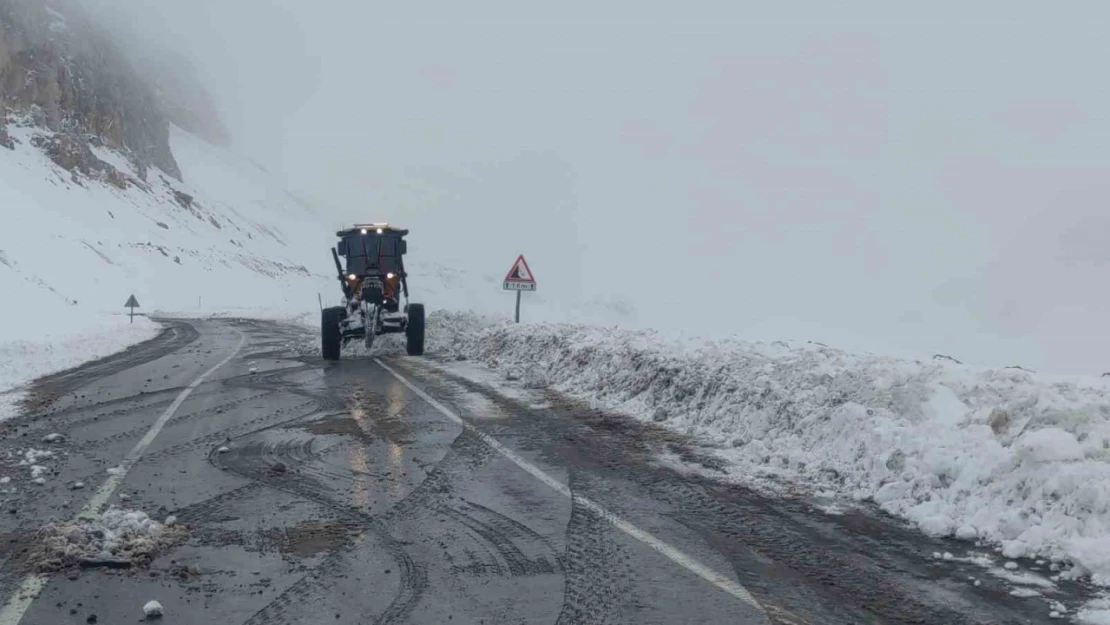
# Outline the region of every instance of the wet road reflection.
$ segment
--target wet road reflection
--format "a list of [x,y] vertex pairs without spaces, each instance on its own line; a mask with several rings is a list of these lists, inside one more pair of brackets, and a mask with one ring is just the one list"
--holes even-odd
[[[389,432],[381,431],[374,423],[386,417],[393,419],[400,418],[406,407],[405,389],[401,384],[394,382],[386,387],[387,401],[384,406],[367,399],[376,393],[361,386],[347,397],[348,414],[366,436],[360,443],[346,446],[348,464],[355,474],[363,477],[355,480],[352,494],[354,503],[361,508],[367,508],[374,498],[375,482],[379,480],[376,472],[371,470],[367,445],[369,440],[382,441],[386,446],[386,456],[385,475],[387,479],[386,493],[391,503],[398,503],[408,496],[410,490],[401,479],[405,473],[405,450],[403,446],[389,437]],[[370,411],[379,411],[384,414],[370,414]]]

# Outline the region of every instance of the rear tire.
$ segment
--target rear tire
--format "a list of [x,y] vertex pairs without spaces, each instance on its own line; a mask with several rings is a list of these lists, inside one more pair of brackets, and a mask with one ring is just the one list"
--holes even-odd
[[407,347],[407,353],[411,356],[421,356],[424,354],[425,332],[425,309],[423,304],[410,304],[407,309],[408,315],[408,319],[406,327]]
[[334,307],[321,310],[321,333],[322,355],[325,360],[336,361],[340,359],[341,343],[340,322],[344,319],[346,311],[344,307]]

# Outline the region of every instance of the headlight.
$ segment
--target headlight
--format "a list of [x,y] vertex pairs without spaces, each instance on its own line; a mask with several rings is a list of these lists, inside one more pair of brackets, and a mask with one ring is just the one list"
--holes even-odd
[[361,233],[362,235],[366,235],[367,233],[367,229],[361,229]]
[[379,228],[376,231],[379,235],[383,234],[383,229]]
[[387,274],[387,279],[393,279],[395,276],[395,274],[391,272]]
[[357,276],[353,273],[348,275],[348,279],[351,281],[353,281],[357,279]]

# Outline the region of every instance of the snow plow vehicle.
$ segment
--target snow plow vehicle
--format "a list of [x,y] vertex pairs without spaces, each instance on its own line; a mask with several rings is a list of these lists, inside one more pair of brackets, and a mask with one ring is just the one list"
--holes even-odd
[[327,360],[339,360],[343,345],[352,340],[362,339],[369,350],[378,335],[393,333],[406,333],[406,352],[413,356],[424,355],[425,311],[423,304],[409,303],[409,294],[403,258],[407,251],[406,230],[395,228],[386,223],[355,224],[352,228],[337,232],[338,244],[331,249],[344,297],[342,306],[324,308],[321,313],[322,357]]

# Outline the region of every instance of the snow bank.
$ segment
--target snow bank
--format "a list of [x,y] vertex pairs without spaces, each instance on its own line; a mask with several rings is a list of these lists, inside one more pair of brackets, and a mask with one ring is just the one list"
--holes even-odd
[[156,551],[178,543],[185,538],[185,528],[176,524],[164,525],[155,521],[143,512],[112,507],[105,511],[96,520],[48,524],[39,530],[37,546],[30,561],[39,570],[48,571],[75,566],[129,566],[147,563]]
[[24,394],[11,390],[39,377],[111,355],[132,345],[153,338],[161,330],[161,326],[142,317],[136,317],[132,325],[127,318],[105,315],[100,318],[100,323],[91,327],[79,327],[75,331],[58,333],[48,331],[29,339],[0,341],[0,421],[13,417]]
[[0,235],[0,290],[12,304],[0,317],[0,342],[30,337],[82,335],[105,324],[105,313],[124,313],[123,303],[133,293],[142,306],[139,312],[160,309],[211,313],[248,305],[304,311],[316,308],[316,294],[331,276],[314,270],[328,269],[326,247],[331,241],[331,224],[287,194],[276,181],[235,155],[173,128],[171,142],[185,179],[182,183],[153,168],[143,181],[126,158],[102,148],[97,153],[113,162],[132,183],[122,190],[103,182],[76,177],[54,164],[31,143],[33,136],[47,131],[17,125],[10,128],[17,149],[0,151],[0,205],[6,224]]
[[429,355],[477,360],[504,371],[526,371],[568,394],[683,432],[713,448],[731,464],[735,478],[767,489],[833,493],[859,501],[873,501],[888,512],[911,521],[930,535],[984,540],[1001,548],[1006,557],[1039,556],[1075,564],[1074,574],[1090,573],[1096,582],[1110,583],[1110,385],[1097,379],[1055,378],[1010,368],[978,370],[942,360],[920,363],[869,355],[856,355],[814,344],[719,342],[672,344],[651,333],[572,325],[514,325],[463,314],[434,314],[429,317]]
[[1075,621],[1084,625],[1110,625],[1110,598],[1099,598],[1090,602],[1077,612]]

